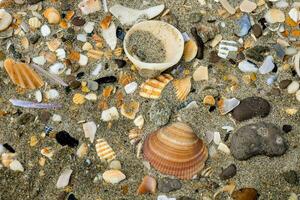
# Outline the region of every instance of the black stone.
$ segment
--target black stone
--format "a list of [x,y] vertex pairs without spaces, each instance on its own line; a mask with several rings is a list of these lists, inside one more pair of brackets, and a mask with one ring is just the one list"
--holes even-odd
[[70,135],[69,133],[63,130],[63,131],[58,132],[55,136],[57,142],[63,146],[67,146],[66,145],[73,148],[77,146],[78,146],[79,141],[71,136]]
[[182,186],[182,185],[180,181],[176,179],[167,178],[163,178],[158,180],[158,189],[160,192],[167,193],[172,191],[179,190]]
[[265,53],[270,51],[269,47],[263,46],[261,46],[257,45],[259,46],[254,46],[254,47],[246,51],[246,57],[247,57],[257,62],[263,62],[263,61],[265,57]]
[[291,125],[283,125],[282,130],[286,133],[290,133],[288,132],[292,131],[292,129],[293,129]]
[[76,75],[76,79],[80,79],[86,74],[84,72],[80,72]]
[[196,28],[194,27],[192,28],[191,29],[191,33],[193,36],[195,40],[198,47],[198,51],[196,57],[196,58],[200,59],[200,60],[204,58],[204,50],[205,46],[203,41],[201,37],[198,34],[198,32]]
[[223,169],[223,170],[219,176],[221,179],[222,180],[226,180],[231,178],[235,176],[237,171],[236,165],[234,164],[230,164],[227,168]]
[[255,37],[258,38],[261,36],[262,36],[262,29],[260,25],[258,24],[254,24],[252,27],[252,31]]
[[118,68],[124,68],[122,67],[126,66],[126,64],[127,64],[125,60],[119,59],[114,59],[114,62],[117,64]]
[[7,143],[3,144],[3,145],[9,152],[14,153],[15,153],[15,151],[13,147]]
[[31,43],[32,44],[36,44],[40,38],[41,36],[39,34],[35,34],[29,37],[30,44]]
[[286,89],[292,82],[292,80],[285,79],[285,80],[280,81],[279,84],[280,89]]
[[74,194],[70,194],[68,197],[68,200],[77,200],[77,199]]
[[122,41],[123,41],[125,37],[125,33],[126,34],[122,28],[118,26],[116,30],[116,34],[117,38],[121,40]]
[[299,180],[300,182],[298,175],[296,171],[292,170],[285,172],[282,174],[286,182],[287,182],[293,185],[298,185],[300,184]]
[[74,26],[83,26],[86,22],[86,20],[84,18],[77,16],[73,18],[72,21],[71,21]]
[[94,80],[96,82],[100,85],[101,84],[109,83],[113,83],[117,81],[117,78],[114,76],[106,76],[108,77],[104,77]]

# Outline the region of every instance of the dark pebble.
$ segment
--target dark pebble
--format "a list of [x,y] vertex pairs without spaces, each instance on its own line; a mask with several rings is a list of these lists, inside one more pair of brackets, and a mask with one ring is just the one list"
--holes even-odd
[[43,112],[42,110],[39,114],[39,118],[42,123],[46,124],[49,120],[51,116],[51,113],[45,110]]
[[73,81],[77,80],[76,79],[76,77],[72,75],[67,75],[64,80],[68,85]]
[[181,197],[179,197],[178,200],[196,200],[194,199],[189,197],[183,196]]
[[258,122],[260,123],[251,124],[244,126],[237,130],[235,134],[232,135],[232,137],[230,149],[232,154],[236,159],[241,160],[245,160],[257,155],[263,155],[271,157],[283,155],[287,151],[288,146],[285,140],[282,136],[281,131],[278,127],[271,123]]
[[16,51],[13,52],[13,57],[16,59],[21,59],[22,58],[22,54]]
[[74,90],[79,88],[81,86],[81,82],[76,80],[74,81],[72,81],[69,86],[70,86],[70,88]]
[[300,184],[299,182],[299,178],[297,172],[293,170],[291,170],[286,172],[285,172],[282,174],[286,182],[288,182],[290,184],[294,185],[298,185]]
[[292,131],[292,129],[293,129],[291,125],[283,125],[282,130],[286,133],[290,133],[288,132]]
[[270,51],[269,47],[263,46],[261,46],[257,45],[259,46],[254,46],[254,47],[246,51],[246,56],[251,59],[257,62],[263,62],[263,61],[265,57],[265,53]]
[[285,55],[285,50],[281,45],[277,44],[273,45],[273,47],[274,48],[276,52],[276,56],[281,59],[283,59]]
[[117,81],[117,78],[114,76],[106,76],[108,77],[104,77],[94,80],[96,82],[100,85],[101,84],[109,83],[113,83]]
[[221,58],[216,54],[219,54],[215,51],[211,51],[209,55],[209,62],[211,63],[215,63],[219,62]]
[[192,23],[197,23],[201,21],[202,19],[202,14],[197,12],[198,13],[191,13],[189,16],[189,21]]
[[250,119],[254,117],[265,117],[270,113],[271,107],[268,101],[260,97],[249,97],[242,100],[241,101],[239,105],[234,109],[232,113],[232,117],[238,121],[242,121]]
[[77,199],[74,194],[70,194],[68,197],[68,200],[77,200]]
[[230,164],[227,168],[223,169],[223,170],[219,176],[220,176],[221,180],[226,180],[231,178],[235,176],[237,171],[236,165],[234,164]]
[[117,64],[118,68],[124,68],[122,67],[126,66],[126,64],[127,64],[125,60],[119,59],[114,59],[114,62]]
[[237,60],[241,61],[245,59],[245,56],[243,52],[239,52],[236,57]]
[[179,180],[175,179],[167,178],[168,177],[160,179],[158,181],[158,189],[160,192],[167,193],[172,191],[179,190],[182,186]]
[[31,5],[36,4],[44,0],[27,0],[27,3]]
[[13,147],[7,143],[3,144],[3,145],[5,148],[6,149],[10,152],[13,153],[15,153],[15,151]]
[[71,136],[70,135],[68,132],[64,131],[59,131],[61,132],[58,132],[55,136],[57,142],[63,146],[67,146],[66,145],[73,148],[77,146],[78,146],[79,141]]
[[265,18],[262,18],[258,20],[258,21],[262,27],[263,30],[267,28],[267,22]]
[[191,33],[193,36],[195,40],[198,47],[198,51],[196,57],[197,58],[201,60],[202,58],[203,60],[204,54],[204,47],[205,49],[204,43],[202,39],[198,34],[198,32],[196,28],[194,27],[192,28],[191,29]]
[[285,80],[280,81],[279,84],[280,89],[286,89],[290,84],[291,82],[292,84],[292,80],[285,79]]
[[256,189],[252,188],[244,188],[237,190],[232,193],[232,196],[233,200],[257,200],[259,197],[259,195]]
[[270,95],[276,96],[280,96],[281,94],[281,92],[279,88],[272,88],[270,92]]
[[76,75],[76,79],[80,79],[84,77],[83,76],[86,74],[84,72],[80,72]]
[[252,31],[255,37],[258,38],[261,36],[262,36],[262,29],[260,25],[258,24],[254,24],[252,27]]
[[40,38],[41,36],[39,34],[35,34],[29,37],[30,44],[31,43],[32,44],[36,44]]
[[77,16],[72,19],[72,24],[76,26],[83,26],[86,22],[84,18]]
[[21,125],[25,125],[26,124],[34,121],[35,117],[33,114],[29,113],[25,113],[23,114],[17,119],[17,123]]
[[116,35],[119,40],[123,41],[125,37],[125,33],[126,34],[122,28],[118,26],[116,30]]

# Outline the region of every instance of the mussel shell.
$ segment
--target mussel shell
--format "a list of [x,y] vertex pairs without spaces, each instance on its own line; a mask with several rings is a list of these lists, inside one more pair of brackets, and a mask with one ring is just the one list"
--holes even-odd
[[175,176],[182,179],[190,179],[200,171],[204,168],[205,162],[207,160],[208,154],[207,148],[203,141],[197,137],[197,136],[190,127],[186,124],[178,122],[165,127],[164,127],[153,133],[148,135],[146,139],[144,144],[143,149],[144,158],[149,161],[152,166],[157,170],[164,174],[171,175]]

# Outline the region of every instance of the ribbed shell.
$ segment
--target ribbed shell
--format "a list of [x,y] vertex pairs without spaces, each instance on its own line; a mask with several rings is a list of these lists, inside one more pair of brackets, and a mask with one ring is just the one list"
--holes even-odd
[[11,59],[6,59],[4,62],[4,66],[9,76],[13,82],[15,84],[23,88],[30,89],[35,89],[40,87],[44,84],[40,76],[26,64],[25,63],[17,62]]
[[182,179],[190,179],[200,171],[204,168],[208,155],[207,148],[201,139],[196,136],[188,125],[180,122],[178,122],[165,127],[164,127],[153,133],[148,136],[145,141],[143,148],[143,152],[145,159],[149,161],[152,166],[163,174],[172,175]]
[[95,147],[96,147],[96,151],[98,156],[99,156],[101,160],[107,160],[105,161],[109,162],[115,159],[116,157],[116,155],[112,148],[110,147],[106,140],[101,138],[102,139],[97,139]]

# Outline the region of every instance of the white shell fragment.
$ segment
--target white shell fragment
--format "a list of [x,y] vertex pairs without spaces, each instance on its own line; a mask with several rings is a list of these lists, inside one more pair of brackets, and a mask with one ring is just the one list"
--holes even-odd
[[86,66],[88,62],[88,57],[82,54],[80,54],[79,61],[78,60],[79,65],[84,66]]
[[12,18],[13,19],[11,15],[6,11],[4,10],[6,9],[0,9],[0,31],[2,31],[8,28],[12,22]]
[[64,49],[60,48],[56,50],[56,55],[58,59],[62,60],[66,58],[66,53]]
[[218,56],[222,58],[226,59],[229,54],[229,52],[234,52],[238,51],[238,43],[234,41],[222,40],[219,46],[218,52]]
[[52,116],[52,120],[55,122],[59,122],[63,120],[62,119],[61,115],[55,114]]
[[58,99],[60,95],[59,96],[59,92],[55,89],[50,89],[50,90],[46,92],[46,97],[49,99]]
[[203,66],[201,66],[197,68],[193,74],[193,78],[195,82],[196,81],[208,80],[208,68]]
[[275,23],[284,22],[285,20],[285,16],[284,12],[278,9],[269,9],[266,13],[264,17],[265,17],[266,21],[271,24]]
[[56,63],[52,65],[49,67],[49,72],[53,74],[57,74],[57,75],[62,73],[63,72],[65,68],[64,64],[60,63]]
[[134,121],[135,127],[136,125],[139,129],[143,129],[142,128],[144,124],[144,119],[142,115],[139,115],[139,117],[138,115]]
[[138,20],[145,19],[151,19],[155,17],[161,13],[164,9],[165,7],[163,4],[161,5],[156,6],[148,8],[149,9],[139,10],[134,9],[126,7],[125,7],[119,4],[115,4],[117,5],[112,6],[109,10],[120,22],[123,25],[127,25],[129,26],[135,24]]
[[266,74],[270,72],[275,68],[275,64],[273,62],[273,57],[271,56],[267,56],[264,61],[262,65],[259,69],[259,72],[262,74]]
[[220,133],[218,132],[214,132],[214,136],[213,140],[216,145],[219,145],[220,144],[222,140],[221,139]]
[[116,184],[120,182],[126,178],[126,176],[119,170],[112,169],[112,170],[105,171],[103,174],[103,179],[107,182],[112,184]]
[[300,91],[299,89],[296,93],[296,96],[295,94],[297,101],[299,101],[300,103]]
[[38,65],[44,65],[46,62],[46,60],[44,56],[40,56],[32,58],[32,61]]
[[223,104],[221,108],[221,114],[224,115],[230,112],[236,107],[240,104],[240,100],[239,100],[235,98],[230,98],[232,99],[225,99],[223,100]]
[[39,90],[38,89],[35,93],[35,97],[36,101],[40,103],[41,101],[42,103],[42,92]]
[[19,171],[23,172],[24,170],[23,166],[22,165],[18,160],[14,160],[10,163],[9,168],[14,171]]
[[85,42],[87,41],[87,35],[85,34],[78,34],[76,37],[78,41]]
[[296,93],[300,86],[298,82],[296,81],[294,81],[291,83],[290,84],[287,88],[287,92],[290,94]]
[[91,121],[89,122],[87,122],[83,124],[83,129],[85,136],[85,138],[89,138],[92,144],[93,142],[96,134],[97,128],[97,127],[95,123],[96,122]]
[[69,183],[70,177],[73,171],[74,170],[69,169],[65,169],[61,174],[58,179],[56,186],[57,189],[58,187],[58,189],[66,187]]
[[79,158],[83,158],[86,154],[87,156],[88,149],[88,145],[86,143],[82,143],[78,149],[76,153],[76,154]]
[[221,34],[219,34],[215,36],[210,45],[213,49],[215,47],[221,42],[222,38],[223,38]]
[[99,75],[99,74],[102,70],[103,69],[103,65],[100,63],[98,64],[97,64],[93,71],[91,73],[92,76],[96,76]]
[[299,12],[296,8],[292,8],[289,12],[288,14],[289,16],[294,22],[298,22],[299,18]]
[[101,120],[108,122],[109,121],[118,120],[119,116],[119,115],[118,111],[116,107],[112,107],[108,109],[103,111],[101,115]]
[[102,30],[102,35],[104,39],[111,49],[113,50],[115,49],[117,44],[116,27],[114,23],[112,21],[108,29],[106,29]]
[[226,11],[232,15],[235,14],[236,11],[234,7],[231,6],[227,0],[220,0],[220,2],[222,5],[225,10],[226,8]]
[[90,33],[92,33],[94,29],[95,23],[93,22],[87,22],[84,26],[84,31],[89,34]]
[[86,15],[99,11],[101,8],[100,0],[85,0],[81,1],[78,5],[79,9],[81,10],[82,14]]
[[218,146],[218,148],[217,149],[222,152],[229,155],[230,154],[230,150],[227,145],[221,142]]
[[240,5],[240,10],[243,12],[250,13],[254,11],[257,7],[257,4],[256,3],[249,0],[243,0],[243,1]]
[[238,66],[239,69],[243,72],[257,72],[258,70],[258,69],[255,64],[252,63],[246,60],[245,60],[241,62],[240,62]]
[[86,95],[85,94],[85,98],[88,100],[95,101],[97,100],[97,95],[94,93],[90,93]]
[[135,92],[138,86],[139,85],[135,82],[132,82],[124,86],[125,91],[127,94],[131,94]]
[[46,24],[42,26],[40,30],[43,37],[47,37],[48,36],[51,34],[51,31],[48,25],[47,26]]

